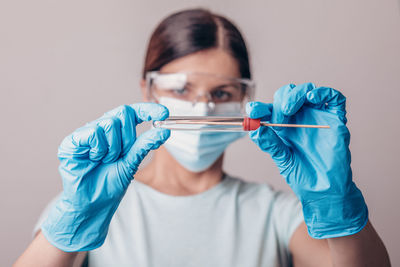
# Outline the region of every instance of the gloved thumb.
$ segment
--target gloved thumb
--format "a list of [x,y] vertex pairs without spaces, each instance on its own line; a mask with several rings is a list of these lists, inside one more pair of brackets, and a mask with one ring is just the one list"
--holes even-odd
[[303,83],[305,84],[298,85],[293,88],[289,91],[288,92],[286,96],[281,99],[280,106],[282,113],[286,116],[291,116],[295,114],[304,104],[306,100],[306,96],[308,92],[314,90],[316,86],[312,83]]
[[[307,83],[296,86],[291,84],[281,87],[274,95],[274,99],[272,117],[272,123],[288,123],[289,117],[293,115],[302,107],[306,100],[306,94],[315,88],[314,84],[310,83]],[[284,128],[275,127],[274,129],[277,131],[283,130]]]
[[137,138],[132,146],[125,156],[122,158],[123,168],[124,166],[124,171],[128,177],[127,178],[131,179],[136,172],[140,164],[144,158],[150,150],[154,150],[158,148],[169,138],[170,134],[170,130],[166,129],[157,128],[153,128],[143,133]]
[[246,112],[249,117],[253,119],[261,119],[266,121],[270,121],[272,112],[272,104],[260,102],[248,102],[246,105]]

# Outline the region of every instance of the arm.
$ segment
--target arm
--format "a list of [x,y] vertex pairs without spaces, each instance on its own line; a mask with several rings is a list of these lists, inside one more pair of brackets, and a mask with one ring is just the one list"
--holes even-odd
[[348,236],[325,239],[314,239],[309,236],[307,232],[307,228],[304,223],[300,225],[293,235],[291,239],[289,248],[293,257],[293,262],[295,267],[311,267],[316,266],[320,267],[329,266],[367,267],[371,266],[390,267],[389,257],[383,243],[370,222],[368,222],[366,226],[358,233]]
[[370,222],[368,222],[366,226],[358,233],[353,235],[328,239],[329,246],[333,264],[333,266],[359,266],[365,267],[374,266],[389,267],[390,265],[389,257],[386,250],[385,246]]
[[36,236],[32,242],[24,252],[17,260],[12,267],[17,267],[22,266],[26,267],[33,266],[40,266],[44,267],[51,266],[68,267],[77,266],[75,267],[81,266],[86,256],[86,252],[65,252],[51,245],[40,231]]

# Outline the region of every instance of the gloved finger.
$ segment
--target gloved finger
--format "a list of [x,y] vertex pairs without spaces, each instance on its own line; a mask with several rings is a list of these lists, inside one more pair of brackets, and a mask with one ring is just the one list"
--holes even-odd
[[132,104],[131,107],[135,110],[137,121],[137,123],[140,123],[144,121],[157,120],[162,120],[166,119],[169,115],[168,109],[164,106],[156,103],[152,103],[148,102],[150,103],[144,103]]
[[127,105],[122,105],[110,111],[106,112],[100,120],[105,118],[109,118],[111,117],[120,121],[121,143],[121,149],[120,156],[125,155],[129,150],[135,141],[136,139],[136,127],[137,123],[136,114],[133,108]]
[[346,113],[346,98],[343,94],[336,90],[332,88],[324,87],[319,87],[314,90],[307,93],[307,101],[313,104],[326,106],[325,107],[325,109],[331,111],[338,111],[344,113]]
[[121,106],[113,110],[106,113],[105,116],[114,116],[120,120],[121,127],[122,149],[122,156],[126,155],[134,143],[136,139],[136,125],[144,121],[155,120],[162,120],[168,117],[169,113],[167,108],[159,104],[153,103],[137,103],[139,104],[125,105]]
[[105,118],[97,121],[97,125],[101,127],[103,129],[108,145],[108,151],[104,158],[101,160],[105,163],[108,163],[116,161],[120,155],[122,147],[121,127],[121,123],[120,120],[119,120],[114,117],[107,117]]
[[291,157],[291,151],[283,142],[271,127],[262,126],[254,131],[249,132],[249,136],[254,143],[258,145],[261,150],[270,154],[272,158],[280,170],[282,172],[288,168],[292,164]]
[[295,86],[294,84],[289,84],[280,88],[275,92],[274,97],[273,108],[271,120],[274,123],[287,123],[288,119],[284,114],[282,111],[282,103],[284,100]]
[[293,87],[292,90],[288,91],[287,95],[283,96],[282,95],[281,103],[281,107],[282,113],[286,116],[291,116],[295,114],[304,104],[306,100],[306,97],[307,93],[315,89],[315,85],[312,83],[306,83]]
[[89,125],[78,129],[73,133],[64,139],[59,147],[58,156],[61,160],[62,158],[77,159],[89,159],[93,161],[100,161],[106,155],[108,150],[108,146],[105,134],[102,128],[96,125]]
[[153,128],[145,132],[139,136],[129,151],[122,160],[123,161],[124,171],[127,175],[125,176],[131,179],[133,175],[137,170],[139,165],[147,154],[151,150],[157,149],[161,145],[169,138],[170,134],[170,130],[166,129],[157,128]]
[[319,105],[321,110],[322,109],[333,114],[336,114],[341,121],[345,124],[347,123],[346,112],[346,98],[343,94],[336,90],[331,88],[325,87],[321,87],[309,92],[307,95],[307,101],[315,105]]
[[272,111],[272,104],[260,102],[248,102],[246,105],[246,112],[250,118],[254,119],[258,119],[261,118],[264,120],[268,121],[271,119]]

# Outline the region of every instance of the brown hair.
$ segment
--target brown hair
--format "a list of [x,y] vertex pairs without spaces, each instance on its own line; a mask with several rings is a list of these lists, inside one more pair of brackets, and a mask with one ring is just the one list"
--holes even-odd
[[248,53],[244,39],[236,26],[229,20],[219,15],[214,14],[207,10],[203,9],[190,9],[175,13],[167,17],[157,26],[150,39],[147,50],[143,72],[143,78],[145,78],[146,72],[159,70],[165,65],[174,60],[199,51],[214,48],[222,48],[237,60],[241,77],[250,79],[251,77]]

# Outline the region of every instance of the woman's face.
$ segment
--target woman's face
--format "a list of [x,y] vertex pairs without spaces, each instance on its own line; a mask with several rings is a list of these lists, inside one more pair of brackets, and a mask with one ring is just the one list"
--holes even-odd
[[[175,60],[165,65],[160,69],[160,73],[199,73],[202,75],[190,75],[188,79],[187,88],[185,88],[186,92],[177,90],[172,97],[180,98],[185,93],[189,92],[194,95],[202,95],[204,99],[197,99],[197,101],[207,101],[207,94],[218,100],[225,101],[238,101],[238,99],[233,99],[229,91],[230,90],[226,85],[230,83],[225,79],[217,78],[220,77],[241,78],[237,61],[230,55],[221,49],[210,49],[208,50],[200,51]],[[147,101],[151,100],[147,95],[145,81],[142,81],[142,88],[145,100]],[[228,100],[228,96],[232,98]]]

